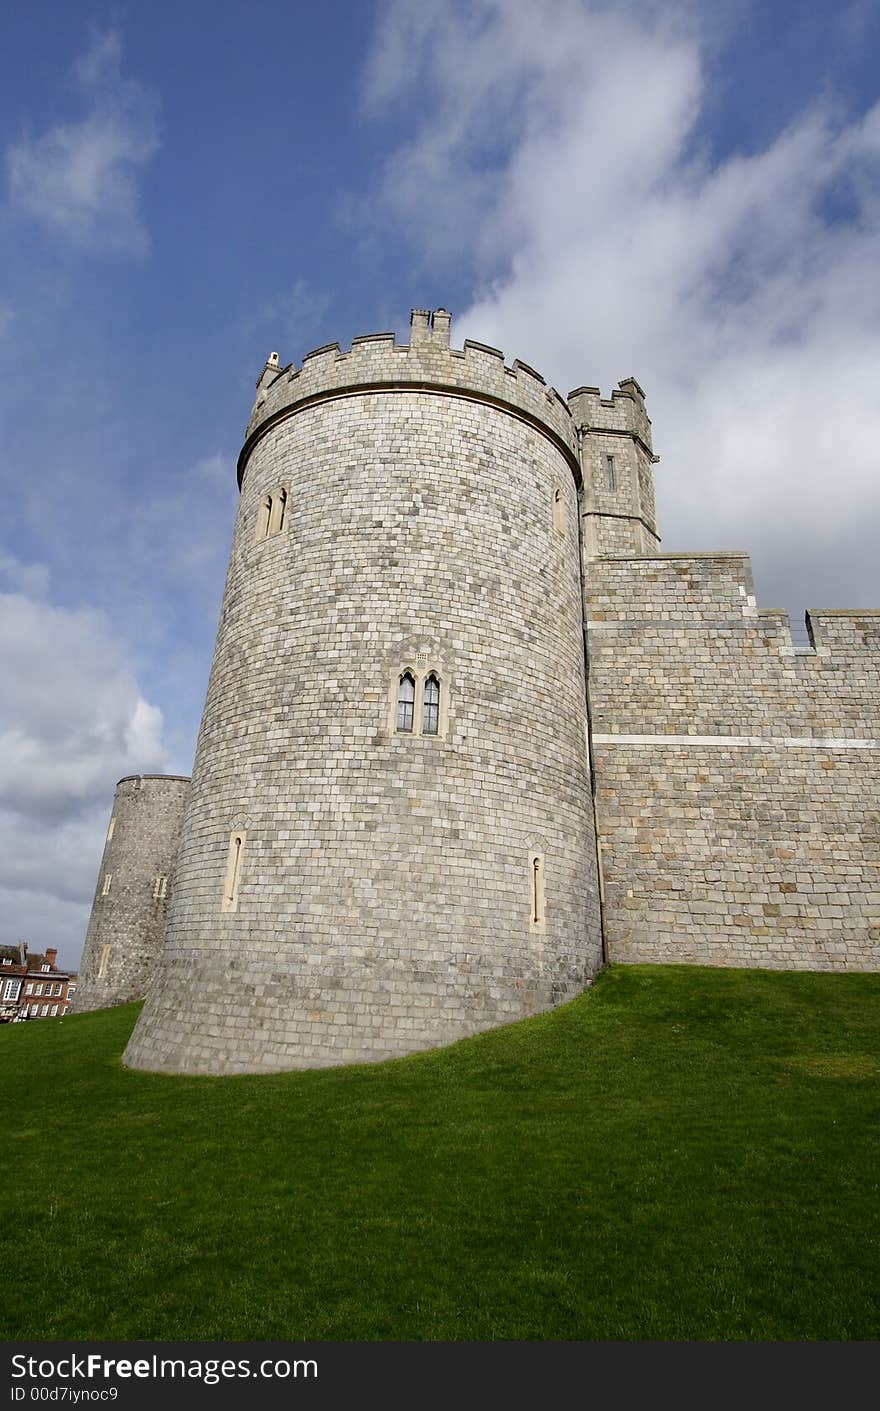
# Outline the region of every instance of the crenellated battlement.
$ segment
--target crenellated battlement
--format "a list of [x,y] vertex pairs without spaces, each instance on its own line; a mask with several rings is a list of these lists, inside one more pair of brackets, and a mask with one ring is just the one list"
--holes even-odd
[[643,448],[654,462],[651,434],[651,421],[647,414],[644,391],[634,378],[630,377],[620,382],[609,398],[602,397],[599,387],[583,386],[570,391],[567,399],[577,427],[583,432],[597,432],[631,436],[642,443]]
[[804,670],[809,669],[807,663],[813,660],[817,670],[823,669],[823,659],[856,665],[862,657],[877,675],[878,669],[878,650],[880,646],[880,610],[864,610],[814,609],[805,611],[803,623],[793,622],[787,609],[755,609],[754,620],[765,646],[773,646],[781,657],[805,657]]
[[252,448],[268,427],[314,403],[372,391],[411,390],[476,400],[496,406],[536,426],[563,450],[578,484],[580,480],[577,434],[570,408],[560,394],[533,368],[517,359],[509,367],[501,350],[467,339],[461,349],[450,348],[450,315],[444,310],[412,310],[410,343],[398,344],[393,333],[368,334],[355,338],[349,351],[343,351],[337,342],[307,352],[298,369],[293,362],[281,369],[273,352],[257,383],[257,394],[238,468],[240,482]]
[[758,607],[750,556],[743,550],[661,553],[652,557],[607,555],[591,570],[587,606],[588,626],[602,633],[617,628],[669,632],[724,632],[724,641],[742,641],[750,651],[759,650],[777,657],[804,656],[804,671],[811,659],[818,671],[833,657],[844,663],[864,657],[875,676],[880,676],[880,609],[809,609],[802,624],[792,621],[786,609]]
[[804,627],[792,623],[786,610],[757,607],[750,558],[741,552],[603,558],[592,563],[585,589],[585,615],[595,676],[607,692],[607,721],[625,733],[657,732],[674,734],[823,737],[876,737],[880,685],[880,610],[814,609],[806,613]]
[[868,654],[876,674],[880,668],[880,609],[809,609],[805,614],[806,628],[818,653],[824,651],[839,657],[862,656]]

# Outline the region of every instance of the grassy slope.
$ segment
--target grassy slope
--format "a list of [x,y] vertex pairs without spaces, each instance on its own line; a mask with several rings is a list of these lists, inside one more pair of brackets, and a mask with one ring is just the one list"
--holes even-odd
[[0,1158],[1,1335],[8,1338],[402,1339],[821,1339],[875,1338],[880,1330],[880,976],[789,974],[676,967],[620,967],[606,973],[590,993],[556,1012],[435,1052],[377,1066],[253,1078],[186,1079],[126,1072],[119,1059],[138,1006],[0,1029],[5,1113]]

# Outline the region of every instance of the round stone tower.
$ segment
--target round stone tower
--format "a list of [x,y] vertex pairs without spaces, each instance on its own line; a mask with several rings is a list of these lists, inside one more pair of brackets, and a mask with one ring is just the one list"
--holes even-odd
[[190,780],[179,776],[137,775],[122,778],[117,786],[72,1008],[77,1012],[113,1006],[143,997],[150,985],[163,938],[168,907],[172,893],[175,861]]
[[579,457],[575,428],[567,405],[533,370],[475,342],[450,350],[448,313],[414,311],[410,345],[398,346],[391,334],[356,339],[349,353],[332,344],[281,370],[274,353],[263,373],[239,466],[240,504],[165,939],[156,978],[124,1059],[135,1068],[193,1073],[254,1072],[377,1060],[434,1046],[550,1007],[579,993],[601,964],[599,898],[588,764],[578,526]]

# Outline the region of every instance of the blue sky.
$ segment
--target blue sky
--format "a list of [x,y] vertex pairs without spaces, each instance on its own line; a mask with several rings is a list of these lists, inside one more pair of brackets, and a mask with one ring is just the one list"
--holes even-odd
[[806,606],[879,606],[877,465],[880,436],[880,183],[880,9],[874,3],[589,3],[578,0],[450,0],[276,5],[131,3],[112,7],[34,3],[6,15],[0,63],[0,461],[5,511],[0,522],[0,940],[59,945],[71,964],[80,953],[115,780],[127,771],[189,772],[209,666],[235,508],[234,466],[261,366],[272,348],[287,362],[323,343],[390,328],[405,336],[410,305],[452,308],[454,342],[478,337],[539,368],[560,390],[638,377],[654,420],[660,523],[667,549],[750,548],[762,606],[785,606],[799,622]]

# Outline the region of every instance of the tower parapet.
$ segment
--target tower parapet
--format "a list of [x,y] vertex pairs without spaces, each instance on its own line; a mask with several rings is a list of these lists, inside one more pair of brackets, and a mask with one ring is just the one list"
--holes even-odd
[[109,1007],[142,998],[150,987],[164,934],[167,911],[173,888],[174,866],[190,783],[189,777],[163,775],[133,775],[118,781],[98,878],[73,1007],[76,1012]]
[[248,434],[238,462],[239,485],[255,445],[266,432],[305,407],[347,396],[410,390],[441,397],[471,400],[497,406],[540,430],[551,439],[569,463],[577,484],[580,480],[577,433],[570,409],[557,391],[547,385],[542,375],[518,359],[507,367],[501,350],[467,339],[461,350],[450,348],[450,316],[444,311],[412,310],[410,344],[398,345],[393,333],[368,334],[354,339],[350,350],[344,353],[337,343],[325,345],[306,354],[299,369],[292,363],[280,370],[272,364],[273,353],[258,382],[256,399],[248,426]]

